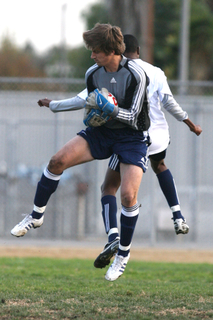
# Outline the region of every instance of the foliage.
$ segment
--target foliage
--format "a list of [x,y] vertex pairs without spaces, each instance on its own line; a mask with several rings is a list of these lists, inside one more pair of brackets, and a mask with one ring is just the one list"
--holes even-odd
[[82,13],[82,17],[86,23],[86,29],[90,29],[93,28],[96,23],[108,23],[110,19],[110,15],[107,10],[106,6],[102,3],[97,3],[93,5],[92,4],[88,11],[83,11]]
[[72,67],[72,77],[80,78],[84,78],[85,74],[85,71],[95,62],[90,58],[91,54],[92,53],[83,46],[81,46],[81,47],[68,51],[67,57],[68,61]]
[[190,48],[190,59],[191,61],[190,68],[191,79],[204,80],[213,79],[213,11],[210,11],[210,6],[208,5],[208,1],[193,0],[192,10],[191,15],[191,20],[190,33],[191,37]]
[[[155,0],[155,34],[154,63],[163,69],[168,77],[168,78],[173,79],[177,78],[178,72],[179,47],[180,35],[180,25],[181,1],[177,0]],[[190,80],[213,80],[213,75],[212,69],[213,63],[213,24],[212,3],[207,0],[191,0],[190,23]]]
[[154,40],[154,65],[158,66],[164,70],[168,78],[173,79],[177,77],[178,67],[178,48],[179,44],[180,14],[180,5],[181,1],[177,0],[170,0],[168,4],[168,0],[155,0],[155,14],[154,27],[155,33]]
[[123,277],[114,282],[108,282],[104,279],[105,269],[94,269],[92,260],[64,260],[44,258],[0,258],[1,274],[0,319],[20,320],[29,319],[68,319],[95,320],[110,319],[135,320],[145,319],[149,320],[158,319],[209,319],[213,317],[213,296],[212,292],[213,278],[212,265],[204,264],[189,264],[155,263],[129,261]]
[[19,49],[15,44],[9,37],[4,37],[1,44],[0,57],[0,76],[21,77],[40,77],[44,76],[42,60],[37,57],[32,47],[27,43],[24,49]]

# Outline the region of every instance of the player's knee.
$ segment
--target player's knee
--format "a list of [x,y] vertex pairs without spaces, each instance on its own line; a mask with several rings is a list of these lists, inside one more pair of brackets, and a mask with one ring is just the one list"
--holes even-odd
[[155,173],[156,174],[158,174],[166,170],[167,168],[164,162],[164,160],[159,160],[161,161],[156,162],[158,161],[149,161],[151,162],[151,166],[153,170]]
[[62,172],[63,171],[65,167],[65,163],[63,159],[64,158],[58,158],[60,157],[53,156],[49,162],[48,166],[48,170],[54,174],[58,174],[58,172]]
[[137,197],[135,192],[125,192],[121,194],[121,199],[122,205],[124,205],[126,207],[130,207],[134,205],[136,203]]

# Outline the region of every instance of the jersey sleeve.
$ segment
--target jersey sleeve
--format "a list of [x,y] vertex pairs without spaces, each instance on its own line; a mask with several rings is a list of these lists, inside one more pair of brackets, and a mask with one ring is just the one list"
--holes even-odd
[[52,112],[57,113],[57,112],[70,111],[78,110],[84,108],[85,103],[85,99],[84,99],[78,95],[72,98],[61,100],[52,100],[49,105],[49,109],[50,108]]
[[169,86],[167,81],[167,77],[166,77],[164,72],[159,68],[154,68],[156,69],[155,78],[155,82],[157,85],[158,89],[157,89],[160,100],[161,102],[163,99],[165,94],[167,95],[171,95],[172,97],[172,93]]
[[163,99],[162,102],[163,107],[174,117],[179,121],[187,120],[188,116],[187,112],[183,110],[174,98],[173,96],[165,94]]
[[119,107],[118,113],[116,119],[132,127],[137,130],[144,130],[138,120],[140,116],[143,111],[145,96],[146,98],[147,82],[147,78],[144,70],[133,61],[129,61],[129,67],[131,72],[130,81],[129,87],[127,89],[124,104],[125,108]]

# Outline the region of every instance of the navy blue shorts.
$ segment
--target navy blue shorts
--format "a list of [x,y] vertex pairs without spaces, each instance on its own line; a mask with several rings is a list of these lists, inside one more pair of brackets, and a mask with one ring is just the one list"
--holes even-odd
[[[109,168],[117,172],[120,172],[120,163],[118,155],[114,154],[110,157],[109,164],[108,163]],[[152,155],[149,156],[149,160],[150,158],[157,162],[162,160],[165,159],[166,155],[166,153],[167,149],[159,153]]]
[[113,153],[117,154],[120,162],[127,164],[132,164],[141,167],[145,173],[147,166],[148,159],[147,154],[147,136],[145,136],[143,132],[134,130],[130,128],[114,129],[107,128],[103,126],[98,127],[89,127],[81,131],[77,134],[82,137],[88,142],[92,156],[96,159],[106,159],[110,157]]

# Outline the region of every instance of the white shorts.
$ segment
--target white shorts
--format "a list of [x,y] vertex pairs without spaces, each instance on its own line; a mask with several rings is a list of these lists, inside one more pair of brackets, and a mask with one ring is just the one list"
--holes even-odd
[[149,134],[152,142],[148,150],[148,155],[153,155],[161,152],[167,149],[170,141],[169,132],[170,131],[166,128],[152,127],[149,130]]

